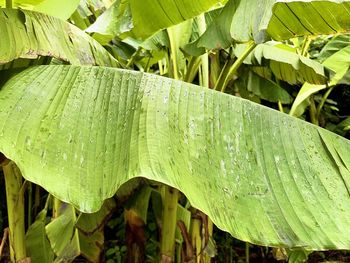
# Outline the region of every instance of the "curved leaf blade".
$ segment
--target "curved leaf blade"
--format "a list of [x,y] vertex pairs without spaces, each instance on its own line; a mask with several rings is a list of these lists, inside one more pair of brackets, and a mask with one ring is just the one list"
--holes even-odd
[[[54,262],[54,252],[53,252],[46,234],[45,227],[45,223],[41,220],[36,220],[28,229],[26,235],[26,248],[28,252],[28,256],[30,256],[32,262],[45,262],[49,263]],[[40,248],[40,250],[37,249]]]
[[61,1],[53,0],[45,0],[39,4],[34,6],[33,10],[39,12],[52,16],[56,17],[63,20],[67,20],[74,12],[77,8],[79,4],[80,0],[59,0]]
[[[196,44],[200,47],[215,48],[215,45],[226,47],[229,43],[229,35],[232,41],[241,42],[246,42],[253,40],[257,43],[263,43],[271,38],[277,40],[285,40],[298,36],[324,34],[330,34],[346,32],[350,29],[350,22],[347,18],[350,7],[350,1],[346,0],[244,0],[230,0],[216,19],[216,21],[221,23],[214,23],[208,27],[208,32],[204,34]],[[231,27],[226,27],[228,23]],[[227,5],[231,5],[230,9]]]
[[269,20],[268,26],[266,28],[269,35],[276,40],[283,40],[292,38],[296,36],[324,34],[333,34],[339,32],[347,32],[350,28],[350,21],[346,17],[348,16],[350,8],[350,1],[346,0],[324,0],[320,1],[316,0],[297,1],[283,0],[272,0],[276,2],[273,6],[273,14]]
[[350,35],[348,34],[341,34],[333,37],[322,49],[318,57],[317,58],[318,61],[323,62],[328,58],[333,55],[333,54],[346,47],[349,45],[350,37]]
[[226,2],[226,0],[204,0],[200,1],[182,0],[167,0],[163,1],[155,0],[146,0],[142,1],[136,0],[129,0],[132,16],[134,26],[132,31],[135,37],[144,39],[148,37],[159,30],[175,25],[194,17],[208,10],[216,5],[221,4]]
[[2,38],[0,42],[0,64],[4,64],[19,58],[25,58],[34,59],[40,56],[45,56],[54,57],[58,59],[66,61],[74,65],[88,65],[117,66],[118,63],[101,45],[75,26],[56,18],[39,13],[30,11],[10,9],[0,9],[0,30]]
[[[245,61],[256,65],[265,65],[269,67],[277,79],[282,80],[291,84],[298,84],[306,82],[317,84],[326,84],[329,71],[321,64],[316,61],[310,59],[295,53],[287,50],[288,46],[281,44],[266,43],[258,45],[257,46],[252,53]],[[240,57],[239,53],[236,57]]]
[[279,102],[283,103],[288,104],[292,102],[292,98],[287,91],[277,84],[267,79],[261,77],[251,71],[249,71],[248,75],[247,86],[247,90],[253,93],[262,99],[272,102]]
[[309,106],[309,97],[313,94],[327,88],[327,86],[325,85],[317,85],[311,84],[306,82],[299,91],[297,96],[293,103],[293,104],[289,113],[291,115],[296,117],[300,117],[304,112],[307,106]]
[[97,18],[95,22],[86,29],[84,30],[90,33],[94,33],[94,38],[98,40],[101,44],[106,44],[110,41],[117,36],[119,36],[123,33],[131,31],[133,27],[131,15],[130,5],[129,1],[125,0],[117,0],[101,15]]
[[[350,65],[350,61],[349,57],[350,53],[350,46],[346,46],[333,54],[323,61],[323,65],[328,68],[335,72],[334,73],[329,82],[329,86],[333,86],[343,81],[346,82],[346,75],[349,69]],[[297,96],[293,104],[291,109],[290,114],[294,116],[301,116],[304,112],[305,108],[309,105],[309,98],[311,95],[324,89],[328,86],[324,85],[315,85],[308,83],[304,83]]]
[[19,74],[7,82],[0,92],[0,151],[16,162],[27,179],[39,184],[58,197],[72,203],[83,211],[96,211],[107,197],[112,196],[121,185],[132,178],[140,176],[168,184],[181,190],[188,198],[193,206],[208,214],[216,225],[242,240],[270,246],[301,247],[312,249],[348,248],[350,236],[350,213],[349,179],[346,172],[350,165],[350,159],[346,156],[350,150],[350,141],[300,120],[242,99],[181,82],[153,75],[109,68],[65,66],[41,66],[31,68]]

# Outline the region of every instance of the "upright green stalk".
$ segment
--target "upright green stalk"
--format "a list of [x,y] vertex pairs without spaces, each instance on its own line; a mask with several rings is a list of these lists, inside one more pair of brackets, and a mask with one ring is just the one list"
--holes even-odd
[[311,43],[313,39],[314,38],[310,36],[306,36],[303,42],[301,50],[301,55],[307,57],[309,48]]
[[13,7],[12,2],[12,0],[6,0],[6,8],[12,8]]
[[183,80],[186,82],[192,83],[192,82],[196,76],[198,71],[199,66],[200,68],[201,61],[200,57],[192,57],[189,61],[187,68],[187,71],[185,76]]
[[310,108],[309,112],[311,123],[312,123],[318,126],[319,124],[317,114],[317,110],[315,104],[315,102],[313,96],[311,96],[310,99]]
[[32,219],[33,203],[33,197],[32,199],[33,193],[32,188],[32,183],[28,183],[28,198],[27,205],[28,203],[27,223],[28,228],[32,223]]
[[10,250],[11,262],[17,262],[25,258],[26,258],[25,235],[25,223],[24,194],[25,184],[22,184],[22,177],[20,172],[17,166],[12,161],[2,166],[3,170],[5,179],[5,183],[7,203],[8,216],[9,230]]
[[[200,85],[204,87],[209,87],[209,59],[207,51],[206,53],[201,56],[200,57],[201,61],[200,76]],[[206,31],[206,23],[204,14],[202,14],[197,18],[198,23],[199,33],[202,34]]]
[[130,68],[130,67],[134,62],[137,56],[139,56],[140,53],[142,49],[141,47],[139,48],[138,48],[136,52],[132,55],[128,62],[126,66],[126,68]]
[[171,27],[167,29],[170,43],[171,57],[171,66],[172,70],[170,71],[174,74],[173,75],[172,77],[175,79],[179,79],[178,62],[177,49],[178,49],[175,38],[176,36],[176,34],[174,32],[174,27]]
[[200,219],[197,215],[196,215],[192,217],[191,222],[190,232],[192,241],[192,245],[194,249],[196,258],[196,263],[200,263],[201,261],[202,241],[201,231],[201,227],[202,223]]
[[226,77],[227,76],[231,66],[232,66],[234,60],[230,59],[226,61],[222,69],[221,70],[219,75],[218,78],[215,83],[214,90],[216,90],[218,91],[222,89],[221,87],[223,87]]
[[220,52],[218,51],[214,52],[216,53],[211,53],[209,56],[210,60],[210,64],[209,81],[209,88],[214,89],[215,89],[217,82],[218,82],[221,70],[220,63]]
[[177,223],[177,217],[178,195],[178,190],[165,185],[161,187],[161,193],[163,210],[162,221],[161,237],[160,246],[161,262],[165,263],[174,262],[175,240],[175,234]]
[[248,263],[250,262],[250,247],[248,242],[246,242],[245,251],[245,255],[246,259],[245,262]]
[[333,90],[334,88],[334,86],[332,87],[327,90],[322,98],[322,99],[318,106],[317,105],[316,116],[317,120],[319,119],[321,112],[322,109],[328,97]]
[[54,218],[58,218],[61,213],[60,210],[62,203],[63,202],[58,199],[54,197],[53,198],[53,213],[52,217]]
[[231,80],[236,73],[238,69],[242,64],[245,59],[253,50],[256,46],[256,43],[252,41],[251,40],[248,44],[247,42],[247,46],[245,50],[241,56],[234,62],[225,78],[224,82],[221,88],[221,92],[225,92],[228,82]]

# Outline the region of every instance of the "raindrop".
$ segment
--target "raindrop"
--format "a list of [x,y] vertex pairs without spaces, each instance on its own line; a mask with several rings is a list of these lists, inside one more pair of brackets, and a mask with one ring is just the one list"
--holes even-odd
[[26,136],[25,139],[25,143],[29,148],[31,145],[31,140],[30,136]]
[[169,99],[168,96],[164,96],[163,100],[164,104],[167,104]]
[[73,140],[72,135],[73,134],[69,134],[68,143],[72,143]]
[[46,155],[46,150],[41,150],[41,151],[40,155],[42,159],[44,159]]
[[84,156],[81,156],[80,161],[80,165],[83,166],[84,160],[85,162]]
[[224,160],[221,160],[220,163],[221,170],[223,173],[225,177],[227,174],[227,172]]

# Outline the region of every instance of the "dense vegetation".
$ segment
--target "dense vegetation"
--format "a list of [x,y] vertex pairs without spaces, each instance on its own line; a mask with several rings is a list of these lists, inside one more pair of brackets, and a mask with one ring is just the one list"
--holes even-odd
[[199,1],[181,0],[158,1],[154,0],[8,0],[0,2],[0,172],[0,228],[3,236],[0,247],[0,259],[6,262],[274,262],[279,260],[292,262],[349,261],[350,237],[350,140],[349,84],[350,48],[349,21],[350,1],[203,0]]

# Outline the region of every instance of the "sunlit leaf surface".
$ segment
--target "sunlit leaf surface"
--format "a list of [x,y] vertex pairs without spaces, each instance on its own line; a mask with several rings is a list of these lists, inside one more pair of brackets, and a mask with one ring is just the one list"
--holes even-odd
[[54,195],[73,204],[82,211],[97,211],[105,199],[113,195],[123,183],[135,177],[144,177],[176,187],[186,195],[193,206],[208,214],[216,225],[242,240],[270,246],[301,247],[308,249],[348,248],[350,241],[350,199],[349,192],[350,142],[332,133],[300,120],[242,99],[182,82],[144,73],[108,68],[68,66],[41,66],[28,69],[9,80],[2,88],[0,94],[0,151],[18,164],[25,178],[41,185]]

